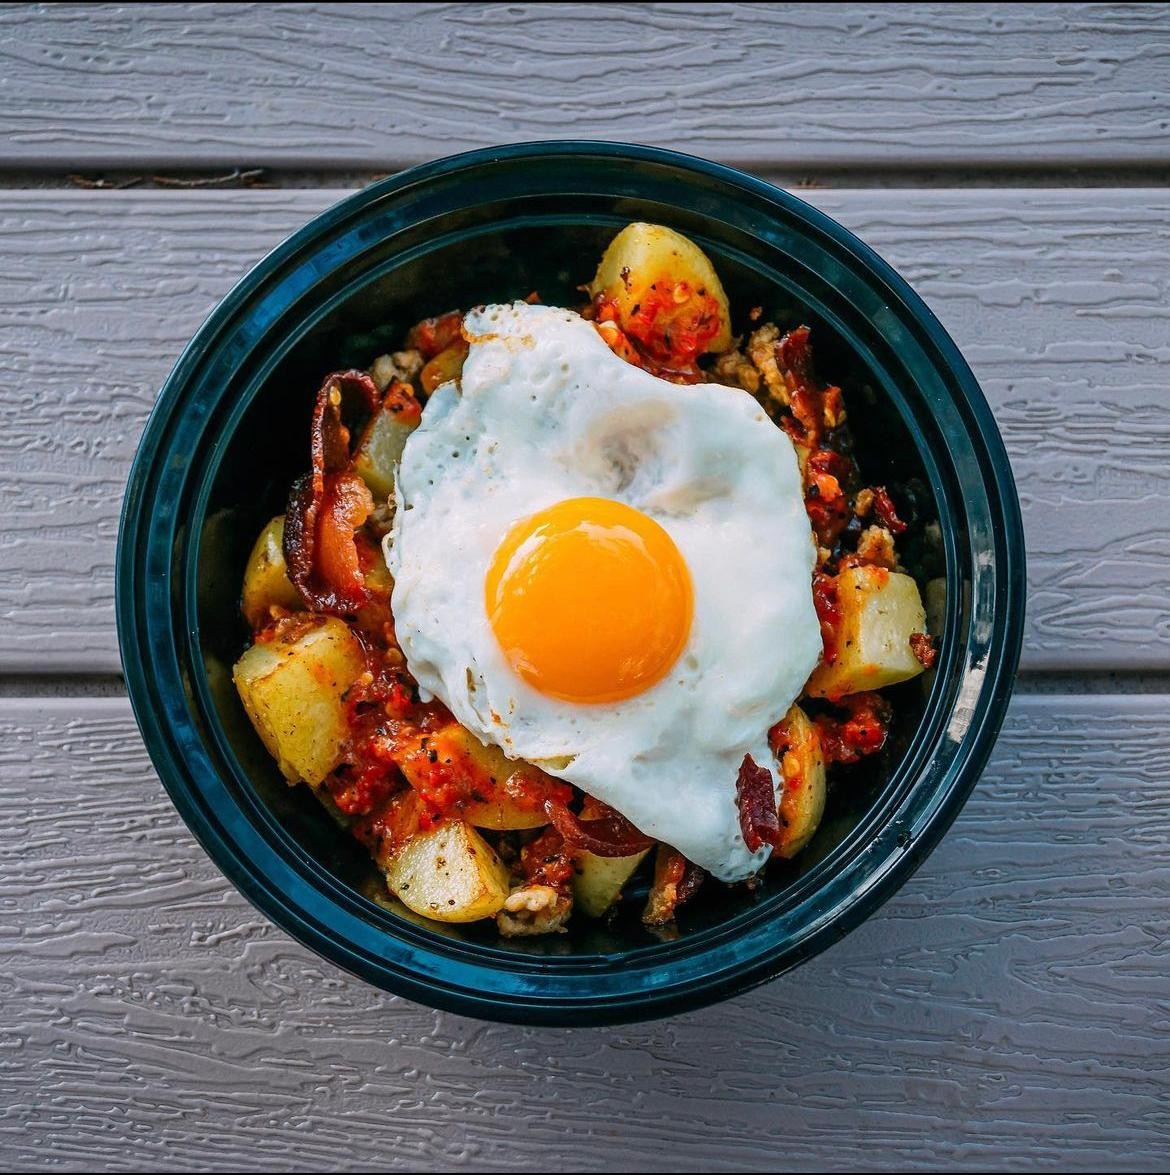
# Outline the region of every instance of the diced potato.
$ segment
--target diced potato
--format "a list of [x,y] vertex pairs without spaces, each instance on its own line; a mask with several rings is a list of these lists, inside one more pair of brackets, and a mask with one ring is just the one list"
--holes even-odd
[[730,313],[727,297],[711,262],[698,246],[680,233],[661,225],[636,222],[627,226],[616,236],[605,251],[589,291],[591,297],[604,292],[618,306],[619,324],[624,326],[637,307],[643,303],[651,286],[663,280],[676,284],[685,282],[697,295],[714,297],[719,309],[720,329],[705,349],[715,353],[726,351],[731,345]]
[[944,631],[945,623],[947,600],[946,580],[942,576],[928,580],[925,585],[924,601],[927,625],[927,631],[936,635]]
[[386,869],[387,886],[407,907],[417,913],[442,922],[468,922],[495,916],[503,907],[509,895],[509,872],[492,849],[470,825],[459,821],[446,821],[430,831],[418,833],[406,843]]
[[505,794],[480,803],[467,804],[463,814],[474,827],[500,831],[533,829],[546,825],[549,821],[542,811],[522,807]]
[[780,727],[781,742],[777,748],[777,762],[783,788],[779,808],[782,843],[776,850],[777,856],[787,859],[793,857],[805,847],[812,838],[823,816],[826,799],[826,774],[820,739],[815,727],[801,708],[795,705],[790,708]]
[[354,455],[353,468],[366,483],[377,502],[384,503],[393,493],[395,475],[407,440],[419,423],[420,413],[417,405],[405,408],[395,397],[389,396],[386,404],[373,415],[363,432]]
[[343,621],[330,617],[310,617],[301,615],[279,623],[273,638],[253,645],[236,663],[232,676],[248,716],[286,778],[318,785],[338,764],[347,732],[343,695],[367,666],[360,643]]
[[428,396],[438,387],[443,384],[461,377],[463,366],[469,352],[468,344],[461,339],[442,351],[426,363],[421,372],[420,379],[421,386]]
[[862,691],[879,689],[916,676],[924,670],[910,646],[910,635],[927,631],[924,610],[916,582],[908,575],[870,566],[846,568],[837,577],[837,597],[841,620],[837,633],[836,659],[817,667],[805,688],[808,695],[832,699]]
[[242,609],[245,619],[254,630],[264,627],[270,620],[269,608],[275,605],[291,610],[302,609],[304,604],[297,590],[291,582],[283,552],[284,515],[277,515],[263,528],[253,547],[245,569],[242,593]]
[[[529,764],[511,760],[496,746],[483,744],[458,723],[453,722],[426,736],[426,752],[406,754],[399,765],[411,786],[426,790],[428,772],[434,764],[446,769],[454,767],[467,779],[472,789],[485,797],[484,801],[468,803],[462,814],[473,826],[495,830],[516,830],[540,827],[549,823],[541,808],[520,804],[509,791],[519,791],[529,779],[538,787],[541,773]],[[504,788],[511,779],[516,788]]]
[[571,883],[575,907],[588,917],[597,918],[606,912],[620,896],[621,891],[646,856],[647,851],[623,857],[601,857],[588,852],[581,852],[574,857],[574,874]]

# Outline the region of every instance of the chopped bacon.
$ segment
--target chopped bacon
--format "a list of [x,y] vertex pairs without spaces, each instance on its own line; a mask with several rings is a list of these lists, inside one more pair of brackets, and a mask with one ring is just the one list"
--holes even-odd
[[844,408],[840,389],[833,385],[819,385],[815,377],[809,340],[810,328],[802,326],[785,334],[775,345],[775,356],[778,368],[787,390],[795,428],[788,429],[799,433],[795,438],[812,447],[817,446],[825,430],[837,427],[844,419]]
[[741,828],[746,846],[752,854],[765,845],[776,847],[780,841],[780,827],[772,776],[769,770],[756,764],[751,755],[745,755],[739,771],[736,788]]
[[823,647],[823,656],[826,664],[831,664],[836,660],[837,650],[837,634],[842,618],[838,597],[838,586],[836,577],[817,571],[813,577],[813,602],[819,621]]
[[933,667],[937,658],[937,650],[933,637],[925,633],[912,633],[909,639],[910,646],[914,655],[924,668],[929,669]]
[[554,826],[543,830],[537,837],[522,848],[520,856],[520,873],[527,884],[550,886],[560,892],[566,892],[574,872],[573,863],[564,838]]
[[873,488],[873,510],[880,523],[894,535],[903,534],[908,528],[908,524],[899,518],[892,500],[886,488],[881,486]]
[[373,510],[373,499],[363,481],[348,471],[350,434],[341,417],[342,392],[357,392],[367,412],[376,411],[381,397],[372,379],[364,372],[353,370],[330,374],[323,383],[317,395],[311,426],[312,472],[293,484],[286,515],[284,552],[291,579],[311,609],[318,612],[345,614],[354,612],[369,599],[354,534]]
[[642,920],[647,926],[662,926],[672,921],[678,908],[693,896],[705,879],[705,872],[671,846],[661,842],[657,851],[653,878]]
[[608,815],[600,819],[582,820],[562,802],[551,798],[544,802],[545,813],[570,849],[590,852],[599,857],[617,857],[630,856],[648,849],[655,843],[653,838],[647,837],[621,815],[611,809]]
[[831,548],[849,521],[850,513],[846,487],[854,472],[852,461],[832,449],[817,448],[810,452],[805,465],[805,507],[819,544]]
[[818,715],[813,721],[821,740],[823,754],[828,763],[855,763],[862,757],[879,751],[885,745],[892,713],[889,703],[876,692],[864,692],[845,697],[835,704],[837,711],[844,711],[843,717],[838,718],[831,714]]

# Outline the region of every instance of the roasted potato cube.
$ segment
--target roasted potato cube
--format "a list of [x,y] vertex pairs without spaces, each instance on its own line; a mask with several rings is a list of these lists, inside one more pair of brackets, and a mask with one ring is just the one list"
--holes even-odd
[[628,333],[638,334],[637,328],[631,329],[635,315],[653,301],[652,293],[665,289],[676,300],[671,315],[694,309],[698,299],[713,298],[719,328],[703,350],[720,354],[731,346],[730,312],[727,297],[711,262],[698,246],[680,233],[661,225],[636,222],[627,226],[616,236],[605,251],[589,291],[591,297],[603,294],[614,302],[618,312],[618,324]]
[[469,352],[468,344],[461,340],[443,350],[425,364],[420,375],[421,386],[428,396],[437,388],[443,384],[461,377],[463,366]]
[[499,831],[534,829],[548,824],[548,819],[541,810],[535,810],[523,807],[506,795],[502,794],[486,801],[468,804],[464,810],[464,817],[475,827]]
[[367,666],[361,645],[345,623],[337,618],[299,615],[278,623],[272,637],[251,646],[235,664],[233,678],[245,709],[256,730],[286,777],[317,785],[337,766],[347,733],[343,695]]
[[844,569],[837,577],[837,599],[840,616],[834,658],[815,669],[805,689],[808,695],[833,699],[861,691],[880,689],[920,674],[923,670],[910,645],[911,634],[926,632],[924,609],[916,582],[908,575],[866,565]]
[[289,577],[283,551],[284,515],[277,515],[263,528],[253,547],[245,569],[242,593],[242,611],[247,622],[255,631],[263,627],[270,621],[270,607],[275,605],[291,610],[304,608],[304,603]]
[[589,852],[582,852],[574,856],[574,874],[571,884],[575,907],[588,917],[597,918],[604,914],[620,896],[621,891],[646,856],[647,851],[623,857],[601,857]]
[[509,872],[492,849],[470,825],[460,821],[445,821],[434,829],[418,833],[403,846],[386,868],[387,884],[392,893],[416,913],[441,922],[468,922],[495,916],[504,906],[509,894]]
[[820,739],[815,727],[801,708],[794,704],[772,735],[782,787],[779,811],[782,843],[775,851],[779,857],[788,859],[800,852],[812,838],[823,816],[826,799],[826,774]]
[[407,440],[421,419],[421,408],[408,386],[400,383],[393,383],[381,407],[369,420],[358,443],[353,460],[354,469],[366,484],[377,501],[383,503],[393,494],[395,475]]

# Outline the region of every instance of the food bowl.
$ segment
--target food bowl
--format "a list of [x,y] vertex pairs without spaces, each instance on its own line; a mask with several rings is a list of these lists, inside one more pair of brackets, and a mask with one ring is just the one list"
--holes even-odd
[[[255,905],[302,943],[370,982],[424,1003],[486,1018],[543,1025],[618,1022],[669,1014],[731,995],[786,970],[842,937],[887,899],[939,841],[980,775],[1004,714],[1018,659],[1024,609],[1024,553],[1018,503],[1004,449],[988,406],[956,347],[920,299],[879,257],[831,219],[783,191],[726,167],[663,151],[606,143],[536,143],[470,153],[418,167],[373,185],[322,213],[264,258],[220,303],[185,350],[161,392],[131,471],[119,536],[116,615],[127,686],[150,755],[179,812],[217,865]],[[756,892],[715,888],[684,909],[671,933],[651,934],[631,915],[536,939],[498,940],[493,926],[428,924],[393,903],[363,849],[326,819],[307,788],[289,788],[252,730],[231,683],[231,666],[248,641],[237,603],[243,567],[259,526],[283,508],[289,482],[307,466],[308,423],[315,391],[327,370],[366,365],[423,315],[540,292],[545,302],[574,305],[607,239],[632,219],[664,223],[692,237],[716,263],[741,329],[754,305],[781,323],[811,325],[819,370],[844,389],[864,476],[904,486],[916,501],[922,539],[905,553],[931,602],[940,651],[934,670],[895,689],[898,717],[887,752],[837,790],[813,844],[793,862],[772,868]]]

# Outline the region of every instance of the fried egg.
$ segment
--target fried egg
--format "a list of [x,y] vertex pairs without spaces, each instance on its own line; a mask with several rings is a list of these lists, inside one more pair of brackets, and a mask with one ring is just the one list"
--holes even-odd
[[480,308],[464,320],[470,349],[460,381],[436,389],[404,450],[395,488],[398,506],[386,547],[397,636],[414,678],[480,738],[579,787],[723,881],[741,880],[760,868],[770,850],[747,851],[735,796],[738,771],[745,753],[777,775],[766,734],[796,699],[823,649],[810,587],[816,555],[793,445],[748,393],[720,385],[672,385],[614,355],[591,324],[569,310],[518,303]]

